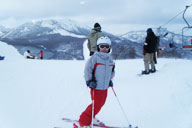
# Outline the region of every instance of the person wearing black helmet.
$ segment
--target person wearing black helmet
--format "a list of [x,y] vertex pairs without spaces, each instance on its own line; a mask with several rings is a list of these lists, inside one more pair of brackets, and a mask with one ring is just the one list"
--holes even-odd
[[90,52],[90,56],[92,56],[93,55],[96,50],[97,52],[97,42],[98,38],[105,36],[102,34],[101,27],[99,23],[95,23],[94,26],[94,27],[88,36],[88,41],[87,45]]
[[[148,28],[146,32],[147,32],[147,36],[145,40],[143,48],[144,62],[145,70],[141,72],[143,73],[141,74],[149,74],[150,72],[152,73],[156,72],[154,60],[153,59],[155,51],[156,53],[157,40],[157,36],[156,36],[151,28]],[[151,64],[151,69],[149,69],[149,64]]]

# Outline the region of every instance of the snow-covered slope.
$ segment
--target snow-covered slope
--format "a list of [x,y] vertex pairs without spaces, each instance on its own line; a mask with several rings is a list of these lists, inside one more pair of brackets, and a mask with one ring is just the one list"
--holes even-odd
[[[14,61],[0,61],[0,125],[1,128],[52,128],[55,126],[60,126],[64,128],[72,128],[71,124],[62,122],[60,118],[64,117],[78,119],[81,113],[91,101],[90,96],[89,89],[86,87],[83,76],[83,72],[85,61],[33,60],[29,60],[23,59],[19,56],[15,57],[15,49],[5,44],[0,43],[0,50],[5,49],[10,52],[3,52],[7,57],[18,58]],[[156,67],[159,71],[157,73],[139,77],[137,74],[143,69],[143,59],[131,59],[129,60],[124,60],[116,61],[116,76],[114,79],[114,88],[128,118],[130,123],[135,124],[142,128],[191,128],[192,124],[192,104],[191,100],[192,94],[192,78],[191,80],[192,73],[192,60],[172,59],[159,59]],[[98,115],[99,119],[110,125],[126,126],[127,124],[116,99],[111,89],[109,89],[107,102]]]
[[16,49],[11,45],[9,45],[5,43],[0,41],[0,54],[1,56],[5,56],[5,60],[18,60],[23,59],[23,56],[20,54],[19,53],[17,49]]

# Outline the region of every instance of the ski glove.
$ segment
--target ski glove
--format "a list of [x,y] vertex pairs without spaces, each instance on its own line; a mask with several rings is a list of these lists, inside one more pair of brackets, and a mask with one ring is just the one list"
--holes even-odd
[[90,88],[91,88],[95,89],[97,85],[96,80],[88,80],[90,81],[86,81],[87,86]]
[[112,80],[110,80],[109,85],[109,87],[113,87],[113,83]]
[[91,51],[90,51],[90,54],[89,55],[91,56],[95,53]]

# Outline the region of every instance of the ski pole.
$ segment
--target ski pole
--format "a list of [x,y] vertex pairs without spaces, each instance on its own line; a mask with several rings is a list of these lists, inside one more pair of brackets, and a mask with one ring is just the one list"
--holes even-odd
[[94,89],[92,89],[92,128],[93,128],[93,124],[94,112]]
[[127,122],[129,126],[129,128],[131,128],[132,127],[128,120],[128,119],[123,109],[122,105],[121,105],[119,100],[113,88],[112,86],[112,88],[113,92],[118,102],[123,114],[124,114],[124,118],[125,117]]

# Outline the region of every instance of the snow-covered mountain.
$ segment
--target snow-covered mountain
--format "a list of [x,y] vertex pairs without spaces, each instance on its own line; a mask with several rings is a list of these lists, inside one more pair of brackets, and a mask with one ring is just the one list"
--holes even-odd
[[13,30],[9,31],[9,33],[5,34],[1,37],[1,40],[10,44],[14,45],[20,52],[22,54],[28,49],[30,49],[35,54],[39,52],[40,50],[44,50],[45,54],[45,58],[60,59],[83,59],[82,50],[82,45],[88,34],[90,30],[87,26],[79,25],[76,23],[70,20],[55,20],[48,19],[44,20],[37,20],[21,25]]
[[[19,50],[22,55],[27,49],[29,49],[35,53],[33,54],[35,54],[41,50],[44,50],[45,54],[45,58],[58,59],[84,59],[83,54],[83,43],[87,38],[87,36],[91,30],[91,28],[85,25],[78,24],[77,22],[65,19],[63,20],[45,19],[47,20],[37,20],[21,25],[8,33],[1,36],[1,41],[3,41],[13,45]],[[135,49],[139,48],[136,46],[140,44],[138,44],[132,43],[132,42],[126,39],[122,39],[117,36],[114,35],[106,32],[103,32],[105,35],[110,37],[112,41],[113,52],[119,50],[118,48],[120,47],[124,49],[122,54],[115,55],[117,53],[113,53],[116,57],[118,59],[123,58],[127,58],[140,57],[141,53],[136,51]],[[134,50],[134,55],[129,56],[129,49],[133,49],[134,48],[133,52]]]
[[2,38],[6,38],[11,40],[16,39],[30,37],[47,35],[52,34],[59,34],[65,36],[69,36],[81,38],[85,38],[85,34],[86,36],[89,32],[87,28],[89,27],[85,26],[79,25],[73,21],[69,20],[57,20],[47,19],[45,20],[35,20],[31,22],[23,24],[6,34],[2,36]]
[[[43,50],[45,54],[45,59],[64,59],[68,60],[75,59],[81,60],[84,59],[83,52],[83,44],[86,40],[88,35],[91,30],[91,27],[84,25],[82,25],[74,21],[67,19],[46,19],[42,20],[35,20],[31,22],[26,23],[8,31],[3,33],[0,36],[0,40],[12,45],[18,49],[22,55],[28,49],[32,51],[35,55],[41,50]],[[105,36],[109,36],[112,41],[112,56],[117,59],[139,58],[143,57],[142,52],[143,43],[145,39],[146,35],[146,31],[132,31],[120,36],[116,36],[107,32],[103,32]],[[154,29],[155,34],[160,37],[160,45],[165,47],[164,54],[160,56],[167,57],[190,58],[192,58],[191,52],[181,50],[181,36],[168,31],[167,29]],[[177,49],[170,49],[169,46],[170,43],[174,43]],[[165,33],[169,34],[164,38]],[[190,42],[188,38],[184,39]]]
[[11,28],[7,28],[1,25],[0,26],[0,37],[1,37],[6,34],[10,31],[11,31]]
[[[3,128],[53,128],[57,126],[64,128],[72,128],[72,124],[61,121],[63,117],[74,119],[78,119],[80,114],[91,102],[90,91],[85,84],[83,76],[85,61],[47,60],[30,60],[22,58],[15,48],[5,43],[0,42],[0,54],[6,54],[6,59],[0,62],[0,127]],[[158,63],[156,66],[159,72],[141,77],[137,75],[143,68],[143,59],[131,59],[127,60],[116,60],[116,75],[113,80],[114,85],[114,89],[125,113],[127,116],[130,124],[137,125],[141,128],[191,128],[192,124],[192,104],[191,100],[192,94],[192,79],[191,81],[192,72],[191,68],[192,62],[191,60],[181,59],[158,59]],[[111,88],[109,88],[106,102],[97,117],[107,125],[116,126],[129,126],[123,114],[116,98]],[[13,60],[9,58],[15,58]],[[2,49],[7,49],[3,51]]]
[[127,32],[127,33],[120,36],[123,38],[125,38],[130,40],[134,42],[143,43],[145,39],[146,35],[146,32],[144,31],[129,31],[131,32]]

